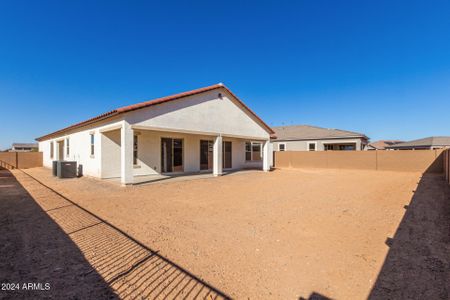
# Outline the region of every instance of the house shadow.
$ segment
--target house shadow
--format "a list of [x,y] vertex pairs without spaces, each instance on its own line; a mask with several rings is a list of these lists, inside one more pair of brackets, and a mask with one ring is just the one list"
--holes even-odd
[[[1,169],[0,174],[0,266],[0,283],[15,284],[0,292],[0,299],[36,299],[43,298],[66,299],[118,299],[118,297],[100,275],[93,268],[76,245],[54,220],[36,203],[32,197],[17,180],[9,170]],[[31,283],[36,285],[27,286]]]
[[331,298],[329,298],[323,295],[316,292],[312,292],[309,296],[308,298],[301,297],[300,296],[298,300],[331,300]]
[[387,237],[386,244],[389,250],[381,270],[371,291],[368,299],[449,299],[450,295],[450,188],[446,183],[442,175],[438,173],[439,167],[437,161],[422,175],[409,205],[405,206],[405,213],[393,237]]
[[[42,292],[45,297],[80,299],[157,299],[161,298],[206,299],[229,299],[230,297],[182,267],[130,236],[125,232],[82,207],[25,172],[15,172],[14,176],[8,171],[2,171],[8,178],[11,194],[17,194],[16,198],[6,195],[0,194],[0,198],[10,199],[6,216],[9,229],[2,226],[2,231],[10,231],[9,249],[4,249],[9,268],[5,273],[5,280],[9,282],[23,281],[32,282],[36,281],[53,283],[51,291]],[[29,261],[21,262],[27,255],[31,257]],[[32,196],[25,190],[21,183],[31,192]]]

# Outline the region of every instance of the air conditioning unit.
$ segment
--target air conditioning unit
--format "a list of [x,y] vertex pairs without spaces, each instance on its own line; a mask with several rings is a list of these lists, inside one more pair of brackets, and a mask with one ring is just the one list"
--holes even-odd
[[77,176],[77,162],[75,161],[58,161],[57,164],[57,177],[62,178],[76,178]]

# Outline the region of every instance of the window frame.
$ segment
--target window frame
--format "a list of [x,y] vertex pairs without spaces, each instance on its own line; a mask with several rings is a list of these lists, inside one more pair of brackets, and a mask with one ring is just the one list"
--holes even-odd
[[95,133],[90,133],[90,156],[92,159],[95,155]]
[[[316,141],[314,142],[307,142],[307,151],[311,151],[312,152],[317,151],[317,143]],[[314,145],[314,150],[312,150],[310,149],[310,145]]]
[[66,148],[66,157],[69,157],[70,153],[70,138],[67,137],[65,142]]
[[[252,141],[246,141],[245,144],[245,161],[248,162],[257,162],[262,161],[262,154],[263,144],[262,142]],[[256,152],[252,150],[255,145],[259,145],[260,148],[259,153],[259,158],[257,159],[254,158],[254,153]],[[247,154],[250,153],[250,160],[247,159]],[[247,149],[247,146],[250,145],[250,150]]]
[[134,166],[138,166],[138,149],[139,143],[138,134],[134,134],[133,137],[133,164]]
[[53,159],[54,157],[54,143],[52,140],[50,143],[50,158]]

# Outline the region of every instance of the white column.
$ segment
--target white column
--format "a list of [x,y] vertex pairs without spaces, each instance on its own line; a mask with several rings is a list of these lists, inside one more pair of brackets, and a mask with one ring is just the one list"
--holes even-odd
[[271,153],[270,148],[270,140],[266,140],[268,141],[263,142],[263,171],[267,172],[270,171],[270,157]]
[[214,176],[218,176],[222,175],[222,161],[223,163],[222,152],[223,148],[222,143],[222,136],[220,135],[216,137],[215,136],[213,147],[213,174]]
[[123,121],[121,129],[121,181],[122,185],[133,184],[133,131],[130,125],[127,121]]

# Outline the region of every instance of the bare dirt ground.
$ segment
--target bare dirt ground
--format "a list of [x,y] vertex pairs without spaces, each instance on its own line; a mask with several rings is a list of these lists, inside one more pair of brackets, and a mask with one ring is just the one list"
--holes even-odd
[[[81,298],[91,295],[95,298],[114,297],[161,297],[211,298],[222,297],[261,299],[292,299],[322,297],[348,299],[448,298],[450,204],[448,189],[440,176],[411,173],[341,170],[279,170],[269,173],[249,173],[183,182],[164,183],[123,188],[110,183],[88,178],[61,180],[51,177],[49,169],[37,168],[26,171],[62,196],[58,196],[18,170],[13,173],[30,195],[13,198],[5,192],[7,188],[0,189],[2,248],[8,268],[0,270],[0,279],[49,281],[60,294]],[[66,200],[68,199],[90,211],[92,215]],[[88,291],[80,293],[80,286]],[[3,237],[3,231],[11,232]],[[27,256],[32,260],[24,261]]]

